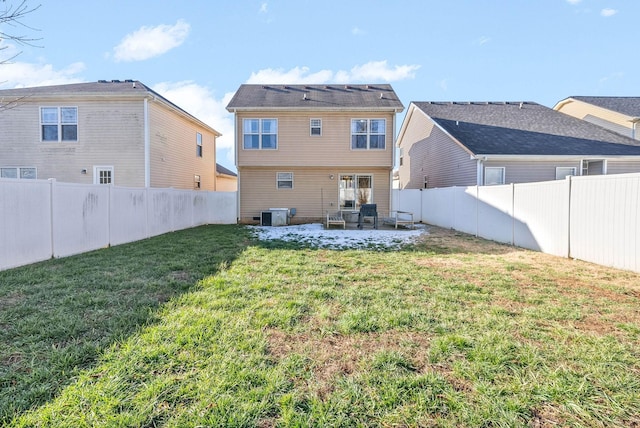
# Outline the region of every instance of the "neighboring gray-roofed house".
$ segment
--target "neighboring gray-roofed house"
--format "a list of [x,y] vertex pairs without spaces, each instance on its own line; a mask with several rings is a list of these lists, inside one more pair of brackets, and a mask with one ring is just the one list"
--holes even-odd
[[55,178],[63,182],[110,184],[133,187],[167,187],[216,190],[215,158],[216,138],[221,135],[212,128],[140,82],[132,80],[112,80],[84,83],[0,90],[0,178]]
[[533,102],[412,102],[402,125],[397,142],[400,151],[399,188],[424,188],[529,182],[559,179],[569,175],[584,175],[640,172],[640,143],[591,123],[574,118]]
[[557,103],[554,109],[561,112],[598,125],[618,133],[640,141],[640,129],[638,124],[640,121],[640,97],[609,97],[587,96],[572,96]]
[[226,109],[236,115],[236,164],[238,172],[240,221],[246,223],[261,221],[262,212],[271,208],[296,208],[295,222],[317,221],[324,218],[327,211],[341,211],[350,212],[358,209],[361,204],[376,203],[382,216],[390,210],[393,165],[395,160],[394,143],[396,116],[404,107],[389,84],[357,85],[334,85],[241,85]]
[[237,174],[225,167],[219,164],[216,164],[216,191],[237,191]]

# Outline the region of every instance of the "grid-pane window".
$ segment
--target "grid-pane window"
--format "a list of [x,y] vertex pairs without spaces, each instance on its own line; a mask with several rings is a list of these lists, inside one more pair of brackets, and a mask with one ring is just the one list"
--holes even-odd
[[41,107],[40,113],[41,131],[41,135],[42,141],[77,141],[78,138],[77,133],[77,107]]
[[114,172],[113,167],[109,166],[102,167],[94,167],[94,184],[114,184]]
[[322,134],[322,120],[320,119],[310,119],[310,135],[313,136],[321,136]]
[[385,149],[386,145],[386,119],[353,119],[351,126],[351,149]]
[[243,119],[243,145],[244,149],[277,149],[278,124],[277,119]]
[[293,173],[291,172],[278,172],[277,175],[277,188],[280,189],[292,189],[293,187]]

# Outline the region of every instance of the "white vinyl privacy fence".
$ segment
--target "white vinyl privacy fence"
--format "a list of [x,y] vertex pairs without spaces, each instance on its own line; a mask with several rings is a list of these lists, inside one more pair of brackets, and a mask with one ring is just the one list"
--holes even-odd
[[63,183],[52,180],[22,180],[0,179],[0,270],[27,264],[55,257],[62,257],[138,240],[165,233],[206,224],[236,224],[236,192],[213,192],[147,188],[127,188],[111,186]]
[[558,181],[491,186],[458,187],[418,190],[396,190],[394,194],[394,206],[402,210],[413,212],[415,220],[472,234],[480,237],[559,256],[575,258],[607,266],[640,272],[640,174],[622,174],[620,175],[572,177]]

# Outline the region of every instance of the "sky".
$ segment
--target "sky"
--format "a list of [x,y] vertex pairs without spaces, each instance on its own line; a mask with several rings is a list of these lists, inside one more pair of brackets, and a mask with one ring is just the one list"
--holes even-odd
[[[217,140],[217,162],[235,172],[233,116],[224,109],[237,89],[243,83],[281,84],[390,83],[406,108],[413,101],[533,101],[549,107],[570,96],[640,96],[639,0],[206,0],[109,0],[25,0],[28,7],[35,9],[14,26],[0,25],[0,33],[37,39],[30,44],[17,44],[8,38],[0,42],[0,89],[108,80],[139,80],[224,135]],[[22,0],[0,0],[0,10],[18,5]],[[398,115],[398,130],[404,117],[404,112]]]

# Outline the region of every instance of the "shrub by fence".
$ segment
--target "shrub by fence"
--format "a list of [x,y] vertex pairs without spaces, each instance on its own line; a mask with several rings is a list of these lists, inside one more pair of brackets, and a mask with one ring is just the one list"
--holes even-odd
[[63,183],[52,180],[20,180],[0,179],[0,270],[27,264],[53,257],[63,257],[105,247],[134,241],[169,232],[207,224],[236,224],[236,192],[213,192],[147,188],[127,188],[112,186]]
[[400,209],[414,212],[415,220],[443,227],[450,228],[481,237],[559,256],[575,258],[603,265],[627,270],[640,271],[640,213],[640,174],[622,174],[618,175],[569,177],[565,180],[497,186],[479,186],[416,190],[395,190],[394,205]]

